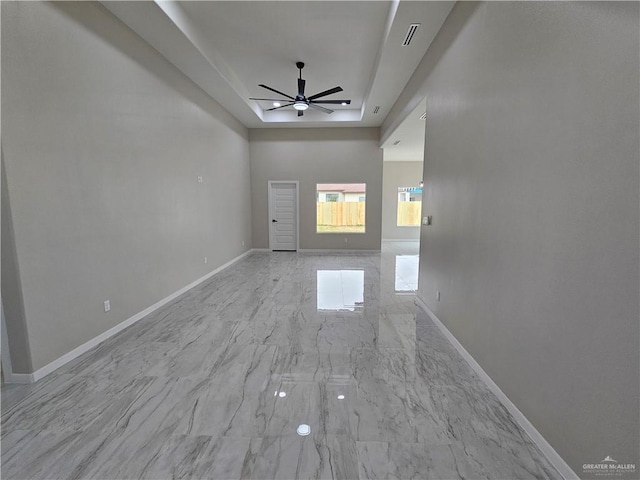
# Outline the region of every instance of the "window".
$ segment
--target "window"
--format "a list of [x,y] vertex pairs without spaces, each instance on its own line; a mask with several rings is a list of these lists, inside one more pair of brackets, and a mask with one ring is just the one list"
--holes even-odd
[[326,193],[325,199],[326,197],[326,202],[338,202],[339,196],[339,194],[335,193]]
[[355,184],[317,184],[317,233],[365,233],[366,184],[362,183]]
[[397,226],[420,226],[422,194],[422,187],[398,187]]

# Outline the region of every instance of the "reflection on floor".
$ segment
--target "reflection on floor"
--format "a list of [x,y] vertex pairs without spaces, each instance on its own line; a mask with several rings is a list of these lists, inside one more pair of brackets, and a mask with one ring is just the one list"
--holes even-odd
[[356,270],[317,270],[317,309],[331,311],[355,311],[356,308],[361,308],[364,300],[364,270],[360,269]]
[[395,291],[399,293],[406,292],[416,292],[418,285],[419,255],[404,255],[398,254],[394,257],[396,258],[395,267]]
[[2,388],[2,478],[255,478],[447,478],[486,478],[497,479],[560,478],[523,431],[424,314],[416,311],[413,295],[395,293],[396,254],[416,255],[416,245],[387,244],[381,254],[335,254],[255,253],[34,385]]

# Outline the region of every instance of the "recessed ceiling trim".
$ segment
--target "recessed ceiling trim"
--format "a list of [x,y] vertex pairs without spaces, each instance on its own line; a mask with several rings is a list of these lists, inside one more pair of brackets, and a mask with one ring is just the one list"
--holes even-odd
[[[229,6],[232,2],[189,2],[158,0],[146,2],[113,2],[102,0],[103,5],[118,17],[246,127],[255,128],[295,125],[300,127],[341,125],[376,126],[384,125],[389,112],[394,106],[429,44],[454,2],[417,2],[398,0],[387,0],[366,13],[353,27],[364,30],[368,18],[371,28],[367,33],[372,39],[365,50],[368,62],[348,76],[353,85],[347,85],[360,97],[352,110],[342,105],[332,116],[310,116],[302,122],[274,112],[264,112],[262,105],[244,101],[252,90],[255,70],[272,70],[274,78],[279,78],[278,64],[298,59],[286,48],[274,49],[289,52],[280,59],[276,53],[269,65],[262,65],[262,56],[249,55],[253,62],[242,64],[237,59],[242,57],[242,43],[248,36],[265,37],[265,43],[280,45],[282,37],[251,28],[243,38],[241,30],[229,28],[233,47],[220,42],[214,33],[227,30],[209,27],[221,24],[219,12],[225,12],[237,20],[242,20],[243,8]],[[410,49],[403,49],[402,42],[411,23],[420,23],[420,34],[414,33]],[[351,10],[355,12],[359,2],[344,2],[345,19]],[[250,14],[246,25],[255,25],[264,19]],[[321,84],[332,77],[332,72],[320,74]],[[277,22],[276,14],[267,17],[267,22]],[[322,15],[321,9],[309,7],[310,11]],[[320,55],[316,62],[319,68],[324,64]],[[301,48],[306,40],[305,36],[300,42]],[[374,116],[372,109],[380,107]],[[345,62],[341,56],[336,63]],[[292,37],[301,33],[297,29]],[[276,13],[285,7],[277,7]],[[354,7],[345,6],[352,3]]]
[[236,102],[240,95],[237,90],[203,52],[185,32],[185,25],[177,19],[184,19],[180,8],[169,8],[176,6],[166,4],[176,2],[133,2],[107,1],[103,0],[101,4],[176,67],[245,126],[262,118],[262,109],[257,105],[249,105],[245,102]]
[[216,72],[235,92],[254,113],[262,120],[262,113],[259,109],[255,109],[248,100],[243,100],[249,97],[249,92],[224,60],[221,54],[208,46],[205,34],[195,25],[191,19],[184,11],[178,2],[173,2],[153,0],[155,3],[193,45]]
[[396,17],[400,3],[400,0],[393,0],[390,5],[384,32],[376,56],[373,68],[371,72],[369,84],[363,98],[360,114],[362,120],[365,112],[367,103],[372,91],[376,78],[381,67],[382,55],[393,25],[393,23]]

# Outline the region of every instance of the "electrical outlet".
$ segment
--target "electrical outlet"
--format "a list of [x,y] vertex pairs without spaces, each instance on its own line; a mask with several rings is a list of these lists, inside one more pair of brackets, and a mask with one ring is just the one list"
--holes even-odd
[[440,295],[440,291],[436,291],[436,292],[435,296],[437,301],[440,301],[441,296]]
[[197,179],[198,183],[203,183],[203,178],[202,176],[198,176]]
[[428,217],[423,217],[422,220],[422,225],[428,225]]
[[243,247],[245,246],[245,241],[243,241],[241,242]]
[[206,255],[204,258],[204,264],[207,264],[208,262],[208,258]]
[[344,243],[347,244],[348,242],[348,237],[345,237],[344,239]]
[[111,305],[110,307],[110,302],[111,301],[107,300],[105,301],[104,302],[104,312],[106,312],[110,311]]

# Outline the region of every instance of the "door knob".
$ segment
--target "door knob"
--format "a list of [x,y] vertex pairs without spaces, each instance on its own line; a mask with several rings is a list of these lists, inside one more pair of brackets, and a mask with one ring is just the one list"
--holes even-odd
[[275,219],[272,219],[273,224],[274,223],[275,223],[279,222]]

